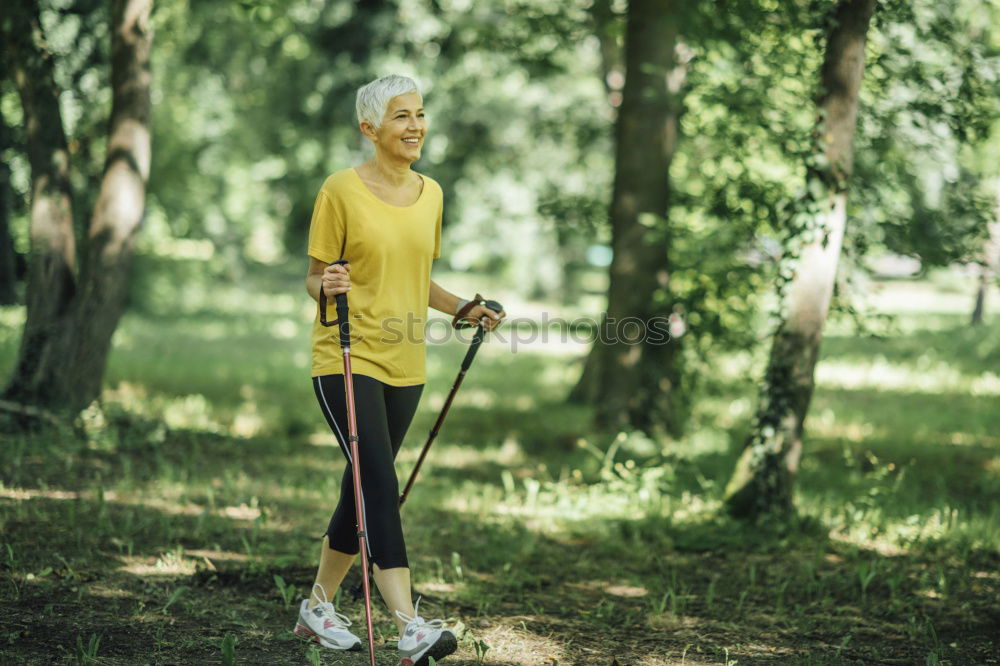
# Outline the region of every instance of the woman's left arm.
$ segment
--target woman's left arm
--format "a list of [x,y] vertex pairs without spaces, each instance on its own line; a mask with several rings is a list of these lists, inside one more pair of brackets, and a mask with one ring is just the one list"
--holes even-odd
[[444,289],[431,280],[429,294],[429,306],[439,311],[452,316],[456,314],[460,298]]

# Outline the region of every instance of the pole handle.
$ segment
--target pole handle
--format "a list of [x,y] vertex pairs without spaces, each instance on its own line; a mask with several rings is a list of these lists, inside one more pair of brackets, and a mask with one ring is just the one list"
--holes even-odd
[[455,316],[452,324],[455,329],[462,329],[476,327],[479,323],[473,323],[464,319],[468,312],[476,305],[482,305],[496,312],[503,311],[503,307],[498,301],[485,299],[477,292],[475,297],[465,305]]
[[[350,346],[350,340],[349,311],[346,293],[336,294],[335,299],[337,316],[337,320],[330,322],[327,318],[327,299],[321,283],[318,303],[319,301],[319,312],[321,325],[325,327],[331,327],[339,324],[339,338],[341,349],[348,349]],[[345,265],[350,262],[344,258],[333,262],[329,265]]]
[[[485,337],[486,331],[481,325],[477,325],[472,340],[461,365],[462,372],[467,371],[471,365],[474,358]],[[495,312],[499,312],[503,311],[503,306],[498,302],[494,300],[480,300],[479,302]]]

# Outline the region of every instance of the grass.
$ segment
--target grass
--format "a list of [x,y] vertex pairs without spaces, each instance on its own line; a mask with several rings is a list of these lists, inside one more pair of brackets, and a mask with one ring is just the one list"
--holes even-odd
[[[884,340],[836,336],[826,339],[796,499],[801,516],[787,523],[746,526],[719,514],[721,494],[752,416],[760,353],[721,358],[702,388],[688,437],[674,441],[589,431],[587,410],[561,402],[580,369],[578,349],[528,344],[512,354],[497,343],[483,346],[404,512],[415,589],[427,614],[451,619],[462,631],[459,653],[443,662],[459,665],[620,664],[996,664],[995,630],[1000,614],[1000,412],[997,408],[1000,320],[973,331],[956,315],[944,311],[924,330],[924,314],[902,314],[897,332]],[[321,533],[332,510],[343,462],[315,407],[307,374],[307,310],[298,299],[277,293],[256,300],[249,314],[234,309],[126,316],[116,337],[101,406],[85,414],[83,435],[51,431],[0,438],[0,663],[52,664],[365,664],[367,655],[318,651],[291,636],[295,607],[311,585]],[[429,348],[429,384],[399,462],[406,475],[462,360],[462,344],[449,343]],[[0,311],[0,371],[11,368],[20,309]],[[395,664],[389,614],[376,607],[377,663]],[[362,604],[350,594],[356,571],[337,606],[363,626]]]

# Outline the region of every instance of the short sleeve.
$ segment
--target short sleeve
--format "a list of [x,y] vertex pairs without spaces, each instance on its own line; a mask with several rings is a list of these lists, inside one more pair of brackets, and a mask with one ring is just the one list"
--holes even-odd
[[334,205],[326,191],[320,190],[315,202],[309,231],[308,248],[308,255],[325,263],[329,263],[341,258],[346,236],[346,222],[340,209]]
[[441,235],[443,215],[443,200],[439,209],[436,223],[435,236],[435,244],[433,258],[439,258],[441,251]]

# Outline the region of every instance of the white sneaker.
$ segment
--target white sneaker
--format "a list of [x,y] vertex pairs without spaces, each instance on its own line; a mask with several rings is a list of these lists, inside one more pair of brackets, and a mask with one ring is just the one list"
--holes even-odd
[[[294,630],[295,635],[320,644],[324,647],[337,650],[362,650],[361,640],[347,629],[351,624],[350,620],[345,616],[335,611],[333,604],[327,600],[324,588],[317,583],[313,587],[313,593],[320,602],[312,609],[308,608],[308,599],[304,599],[300,606],[299,618]],[[318,586],[321,596],[315,593]]]
[[400,659],[399,666],[428,666],[430,656],[436,660],[453,653],[457,648],[457,639],[452,630],[445,627],[443,620],[437,619],[428,621],[416,614],[420,602],[419,598],[415,607],[415,617],[411,617],[399,611],[395,611],[398,617],[407,622],[398,644]]

